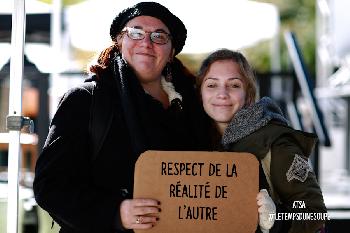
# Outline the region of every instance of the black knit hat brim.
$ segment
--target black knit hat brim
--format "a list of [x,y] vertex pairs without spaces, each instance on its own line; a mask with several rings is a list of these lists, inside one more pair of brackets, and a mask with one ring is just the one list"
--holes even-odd
[[155,2],[141,2],[131,7],[127,8],[118,14],[114,19],[111,25],[110,30],[110,35],[113,41],[115,41],[116,37],[130,20],[136,17],[141,16],[151,16],[156,18],[162,21],[168,28],[172,37],[172,43],[175,50],[175,55],[181,52],[185,43],[187,36],[187,30],[185,26],[182,21],[168,10],[167,8],[160,4]]

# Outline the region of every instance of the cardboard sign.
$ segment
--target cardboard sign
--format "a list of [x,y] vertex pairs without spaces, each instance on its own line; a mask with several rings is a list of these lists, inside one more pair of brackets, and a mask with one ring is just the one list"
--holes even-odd
[[161,210],[157,224],[150,230],[134,230],[138,233],[144,232],[159,233],[189,233],[198,232],[203,233],[224,232],[254,233],[257,227],[258,216],[256,199],[259,181],[258,162],[254,155],[247,153],[221,152],[191,152],[147,151],[138,158],[135,166],[134,189],[134,198],[152,198],[161,201]]

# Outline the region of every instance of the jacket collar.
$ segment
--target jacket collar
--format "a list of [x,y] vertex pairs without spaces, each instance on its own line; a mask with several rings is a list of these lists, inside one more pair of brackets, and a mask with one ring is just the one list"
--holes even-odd
[[276,121],[284,125],[288,125],[288,122],[283,115],[282,111],[278,106],[271,98],[267,97],[263,97],[260,101],[252,105],[242,109],[236,113],[226,129],[222,138],[221,143],[225,146],[232,143],[236,142],[241,139],[247,136],[261,128],[267,125],[272,120]]

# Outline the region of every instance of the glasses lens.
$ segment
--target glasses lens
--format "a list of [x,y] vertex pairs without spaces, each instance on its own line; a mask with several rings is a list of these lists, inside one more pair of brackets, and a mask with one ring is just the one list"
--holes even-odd
[[130,38],[134,40],[140,40],[144,38],[145,38],[145,32],[143,30],[135,28],[127,28],[127,34],[129,37]]
[[[146,33],[150,33],[149,32],[145,32],[144,30],[137,28],[126,27],[123,31],[124,32],[126,32],[129,38],[135,40],[141,40],[145,38]],[[170,37],[171,36],[167,33],[163,32],[151,32],[150,34],[150,38],[153,43],[160,44],[165,44],[169,41]]]
[[153,32],[149,35],[151,36],[151,40],[155,43],[160,44],[166,44],[168,42],[169,38],[168,34],[163,32]]

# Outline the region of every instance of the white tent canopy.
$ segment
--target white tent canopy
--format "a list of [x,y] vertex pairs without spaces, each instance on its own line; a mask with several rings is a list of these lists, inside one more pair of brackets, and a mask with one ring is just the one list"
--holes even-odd
[[[25,3],[25,13],[28,14],[46,14],[51,13],[51,6],[37,0],[25,0],[24,5]],[[0,43],[0,70],[8,61],[10,59],[11,51],[10,43]],[[1,0],[0,3],[0,15],[11,15],[14,11],[14,1],[12,0]]]
[[[274,38],[277,43],[272,43],[275,48],[271,50],[276,54],[271,54],[274,60],[278,60],[278,44],[279,16],[277,8],[271,4],[245,0],[174,0],[154,0],[166,6],[183,21],[189,31],[185,47],[182,52],[192,54],[209,52],[219,48],[239,49],[253,45],[259,41]],[[73,47],[83,50],[97,52],[108,46],[111,42],[109,36],[109,28],[114,16],[124,9],[142,0],[87,0],[81,3],[64,7],[66,31],[60,37],[61,44],[60,53],[53,56],[54,51],[52,46],[44,44],[26,44],[25,52],[29,59],[36,64],[40,71],[49,73],[55,70],[75,70],[79,66],[69,59],[66,50],[70,47],[67,43],[69,40]],[[36,0],[26,0],[26,13],[48,13],[53,12],[53,5],[46,4]],[[10,45],[6,43],[0,43],[0,48],[3,52],[0,56],[0,68],[7,62],[10,56]],[[11,14],[13,10],[12,0],[1,0],[0,14]],[[53,63],[46,57],[56,57],[60,62]]]
[[[279,17],[277,8],[272,4],[243,0],[203,0],[199,1],[193,0],[155,0],[167,7],[184,22],[188,30],[188,38],[182,53],[200,53],[209,52],[219,48],[237,49],[252,45],[264,39],[269,39],[274,37],[278,33],[279,27]],[[82,3],[71,6],[66,9],[67,23],[68,29],[72,44],[75,47],[83,50],[96,51],[103,49],[110,44],[109,29],[111,23],[116,14],[127,7],[139,2],[135,0],[90,0]]]
[[[26,14],[33,14],[46,13],[50,13],[51,9],[50,5],[43,3],[37,0],[25,0],[25,6]],[[1,0],[0,6],[0,14],[12,14],[14,10],[13,1],[14,0]]]

